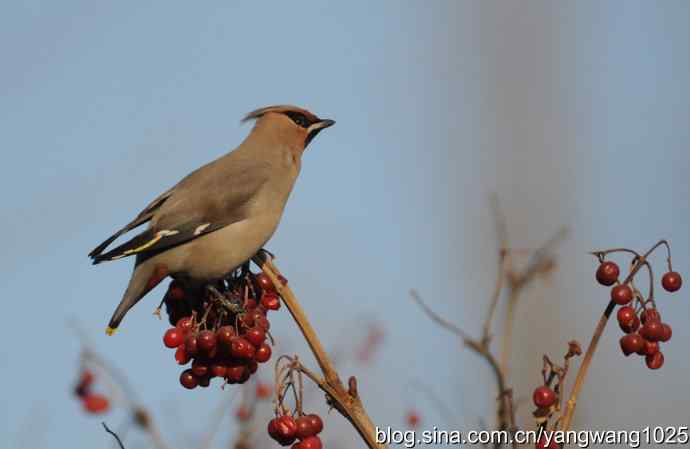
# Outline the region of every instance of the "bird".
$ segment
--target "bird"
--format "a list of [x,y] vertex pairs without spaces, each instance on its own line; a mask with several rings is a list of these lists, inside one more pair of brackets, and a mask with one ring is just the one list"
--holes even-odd
[[[95,248],[89,254],[93,264],[135,256],[134,267],[128,285],[106,328],[106,334],[112,335],[130,309],[165,278],[169,276],[185,285],[202,286],[221,280],[253,257],[267,242],[277,229],[290,194],[300,172],[303,152],[319,132],[335,124],[334,120],[322,119],[305,109],[290,105],[273,105],[254,110],[244,117],[240,123],[254,121],[254,126],[242,143],[233,150],[192,172],[153,200],[131,221]],[[117,239],[146,223],[147,228],[124,243],[110,250],[105,250]]]

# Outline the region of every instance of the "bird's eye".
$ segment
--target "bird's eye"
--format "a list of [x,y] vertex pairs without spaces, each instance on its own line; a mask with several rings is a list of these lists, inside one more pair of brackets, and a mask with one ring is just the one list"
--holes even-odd
[[308,128],[310,124],[309,121],[305,115],[301,113],[292,111],[289,111],[285,113],[293,122],[299,126],[304,128]]

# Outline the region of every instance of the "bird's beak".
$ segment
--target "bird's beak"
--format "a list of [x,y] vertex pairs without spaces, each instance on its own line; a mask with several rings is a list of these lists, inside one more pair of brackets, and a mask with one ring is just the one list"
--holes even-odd
[[311,141],[320,131],[329,127],[335,124],[335,120],[326,119],[322,119],[317,122],[312,124],[307,130],[307,137],[305,143],[305,148]]
[[316,123],[317,126],[318,124],[318,129],[324,129],[334,125],[336,122],[333,120],[329,119],[325,119]]

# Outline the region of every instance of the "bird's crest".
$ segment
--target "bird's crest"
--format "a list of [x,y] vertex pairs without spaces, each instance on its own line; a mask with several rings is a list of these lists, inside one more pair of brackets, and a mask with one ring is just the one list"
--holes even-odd
[[307,117],[309,121],[316,121],[319,119],[315,115],[308,111],[302,108],[296,106],[290,105],[273,105],[257,109],[249,113],[242,119],[241,123],[244,123],[248,121],[258,119],[267,113],[271,112],[280,113],[293,112],[297,112],[303,114]]

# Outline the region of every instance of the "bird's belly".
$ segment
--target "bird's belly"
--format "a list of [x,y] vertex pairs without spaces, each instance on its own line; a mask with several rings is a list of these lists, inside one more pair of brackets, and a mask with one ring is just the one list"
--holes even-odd
[[193,282],[207,282],[221,279],[252,257],[271,237],[277,226],[279,220],[269,216],[256,217],[232,224],[216,231],[205,235],[195,240],[195,244],[188,247],[180,271]]

